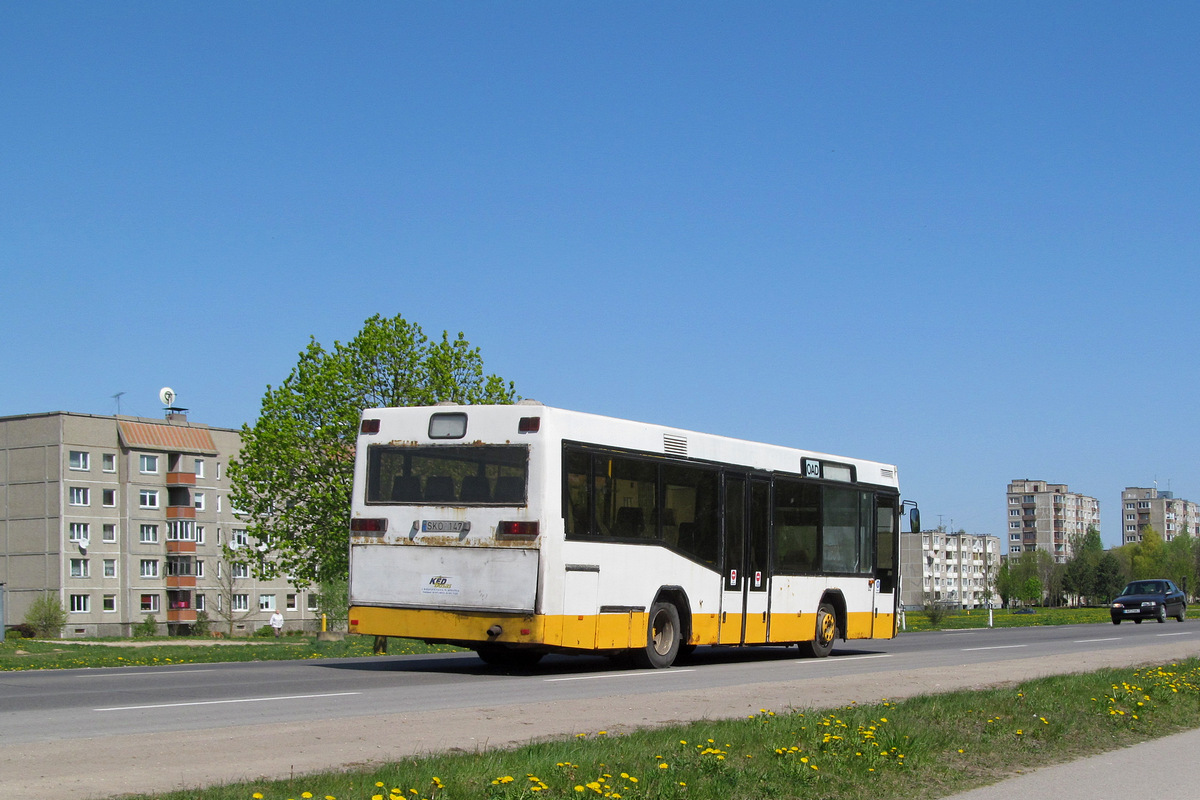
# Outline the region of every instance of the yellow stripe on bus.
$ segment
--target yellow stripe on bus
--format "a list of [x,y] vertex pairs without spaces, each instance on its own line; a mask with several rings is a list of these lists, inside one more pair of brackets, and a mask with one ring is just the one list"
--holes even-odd
[[[350,612],[350,629],[352,633],[445,641],[542,645],[582,651],[627,649],[646,646],[647,613],[638,611],[595,615],[505,615],[424,609],[399,609],[372,607],[351,607]],[[697,614],[693,618],[689,645],[786,643],[812,640],[815,633],[817,616],[813,614],[772,614],[769,621],[769,640],[741,641],[742,615]],[[845,639],[891,638],[895,629],[893,614],[849,613]],[[487,632],[497,625],[501,633],[493,637]],[[755,621],[762,628],[761,617]]]

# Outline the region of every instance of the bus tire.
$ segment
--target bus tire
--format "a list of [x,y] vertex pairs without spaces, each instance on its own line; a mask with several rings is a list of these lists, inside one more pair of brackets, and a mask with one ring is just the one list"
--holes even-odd
[[481,644],[475,648],[476,652],[480,659],[490,666],[524,669],[532,668],[540,661],[544,654],[542,651],[526,649],[514,649],[494,644]]
[[681,625],[678,609],[670,602],[655,602],[651,607],[648,619],[646,647],[631,651],[634,663],[639,667],[656,669],[670,667],[678,656],[681,645]]
[[832,606],[823,602],[818,608],[815,637],[812,641],[799,643],[801,652],[809,657],[819,658],[828,656],[832,651],[837,632],[836,614]]

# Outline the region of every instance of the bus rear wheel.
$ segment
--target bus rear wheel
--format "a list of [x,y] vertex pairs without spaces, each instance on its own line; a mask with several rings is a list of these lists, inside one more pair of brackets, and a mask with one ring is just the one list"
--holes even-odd
[[663,668],[670,667],[678,656],[681,645],[681,627],[678,609],[672,603],[656,602],[651,606],[647,630],[647,643],[644,648],[633,650],[631,655],[635,664],[643,668]]
[[823,603],[818,607],[815,637],[812,641],[800,643],[800,651],[810,657],[826,657],[831,653],[837,634],[836,614],[832,606]]

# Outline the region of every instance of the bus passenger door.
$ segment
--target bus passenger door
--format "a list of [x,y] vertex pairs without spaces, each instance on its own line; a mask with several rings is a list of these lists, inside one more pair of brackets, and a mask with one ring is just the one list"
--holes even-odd
[[898,594],[899,522],[899,511],[895,497],[881,495],[876,497],[874,597],[872,636],[876,638],[890,638],[895,635],[895,617]]
[[769,577],[768,550],[770,523],[770,484],[768,480],[737,475],[726,475],[724,486],[723,522],[724,527],[725,567],[719,640],[721,644],[765,643],[768,637],[769,599]]

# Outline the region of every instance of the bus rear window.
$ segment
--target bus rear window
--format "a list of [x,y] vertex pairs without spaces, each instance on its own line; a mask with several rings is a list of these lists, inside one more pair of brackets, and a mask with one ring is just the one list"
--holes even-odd
[[456,506],[525,505],[528,468],[528,448],[524,446],[496,445],[405,447],[375,445],[368,448],[367,503],[410,505],[451,505]]

